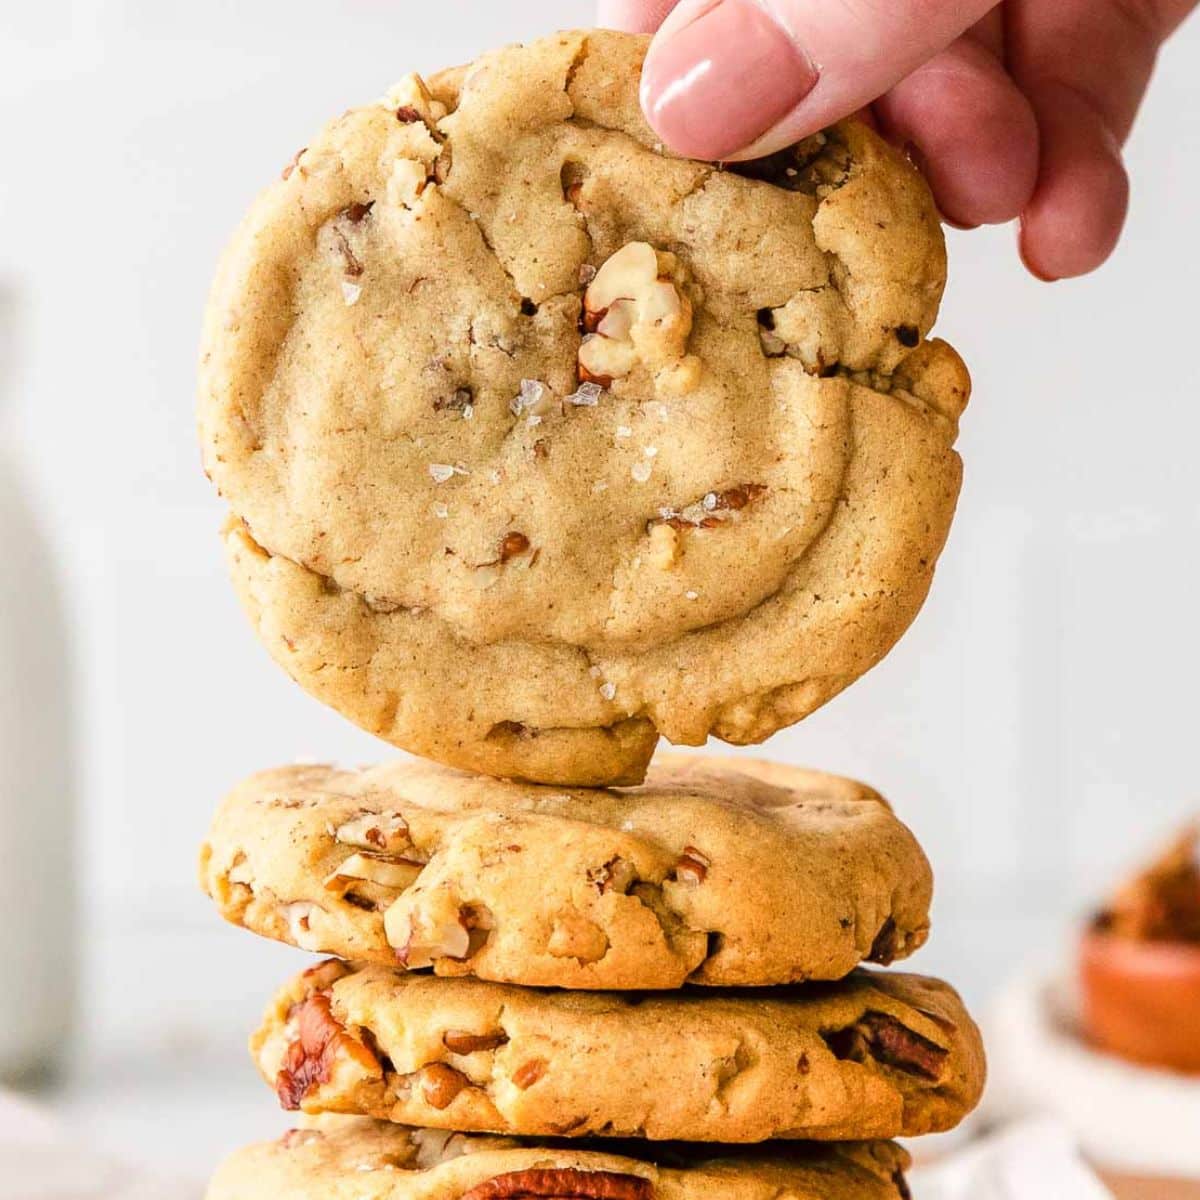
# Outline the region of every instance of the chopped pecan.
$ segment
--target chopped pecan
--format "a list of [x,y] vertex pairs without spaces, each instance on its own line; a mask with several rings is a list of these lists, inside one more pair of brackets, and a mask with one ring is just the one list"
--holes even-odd
[[348,1034],[344,1026],[333,1016],[330,997],[327,993],[315,993],[300,1003],[294,1013],[297,1024],[297,1037],[288,1045],[284,1063],[276,1076],[276,1091],[282,1106],[290,1112],[300,1108],[302,1102],[313,1090],[329,1081],[340,1058],[348,1059],[375,1075],[380,1072],[380,1064],[365,1046]]
[[403,105],[396,109],[396,117],[399,122],[409,124],[424,121],[421,113],[414,107],[410,105]]
[[343,209],[340,215],[345,217],[352,224],[358,225],[371,211],[374,206],[374,201],[363,202],[356,202]]
[[510,1038],[501,1030],[493,1033],[475,1034],[462,1030],[455,1029],[444,1031],[442,1039],[443,1045],[454,1054],[466,1054],[497,1049],[507,1043]]
[[602,894],[611,890],[626,894],[636,878],[636,873],[632,863],[619,856],[615,856],[596,868],[588,870],[588,879]]
[[1200,943],[1200,822],[1184,829],[1152,864],[1120,888],[1107,908],[1094,919],[1095,928],[1115,936],[1140,941],[1156,941]]
[[767,491],[766,485],[751,482],[734,486],[719,492],[711,490],[699,500],[681,509],[665,508],[660,511],[659,516],[650,520],[647,525],[650,529],[659,525],[666,525],[678,530],[693,528],[714,528],[722,524],[727,518],[724,514],[741,510]]
[[363,849],[395,854],[403,851],[411,858],[409,833],[407,823],[399,813],[364,811],[334,829],[334,837],[337,842]]
[[397,858],[366,852],[356,852],[344,860],[339,867],[325,879],[324,886],[331,891],[343,891],[352,881],[361,880],[377,884],[387,888],[403,890],[410,886],[421,873],[424,864],[404,858]]
[[448,1107],[463,1088],[469,1085],[470,1081],[463,1073],[444,1063],[433,1063],[424,1067],[421,1072],[421,1089],[425,1101],[436,1109],[442,1110]]
[[513,558],[527,553],[530,548],[530,541],[526,535],[518,531],[508,531],[501,540],[498,551],[498,560],[500,564],[505,564]]
[[650,1181],[639,1176],[603,1171],[585,1171],[573,1168],[536,1168],[502,1174],[477,1185],[462,1196],[461,1200],[514,1200],[521,1197],[552,1197],[558,1200],[652,1200],[653,1188]]
[[541,1058],[536,1058],[523,1063],[512,1075],[512,1083],[521,1090],[525,1090],[532,1086],[542,1078],[547,1070],[548,1064],[546,1060]]
[[705,880],[711,860],[694,846],[687,845],[673,868],[673,878],[678,882],[693,886],[697,886]]
[[935,1082],[940,1078],[941,1070],[949,1052],[913,1031],[892,1015],[868,1010],[854,1026],[822,1034],[831,1051],[840,1059],[860,1062],[869,1057],[888,1067]]

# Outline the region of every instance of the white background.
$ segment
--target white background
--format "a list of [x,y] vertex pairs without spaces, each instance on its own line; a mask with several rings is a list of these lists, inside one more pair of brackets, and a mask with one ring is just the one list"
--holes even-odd
[[[0,286],[18,293],[20,354],[6,399],[9,423],[60,559],[78,677],[80,1035],[68,1050],[73,1082],[64,1103],[97,1139],[193,1169],[240,1141],[282,1125],[239,1048],[269,991],[302,958],[222,925],[193,885],[195,851],[217,797],[243,773],[303,756],[365,762],[386,751],[293,686],[257,646],[224,578],[215,533],[223,513],[200,471],[193,430],[193,366],[202,304],[217,250],[252,197],[327,116],[374,96],[403,72],[460,62],[490,45],[590,21],[587,0],[418,4],[401,0],[49,0],[0,6]],[[950,235],[952,276],[939,329],[963,351],[977,383],[960,441],[967,475],[959,516],[928,605],[911,633],[881,667],[813,718],[771,740],[768,754],[862,777],[886,792],[926,845],[939,881],[933,941],[916,963],[950,978],[979,1006],[1025,958],[1054,956],[1111,877],[1155,844],[1196,801],[1200,395],[1200,221],[1200,26],[1190,25],[1171,43],[1128,152],[1135,190],[1128,234],[1114,261],[1093,279],[1045,286],[1022,274],[1008,229]],[[4,589],[21,587],[21,564],[2,552]],[[0,809],[29,801],[0,789]]]

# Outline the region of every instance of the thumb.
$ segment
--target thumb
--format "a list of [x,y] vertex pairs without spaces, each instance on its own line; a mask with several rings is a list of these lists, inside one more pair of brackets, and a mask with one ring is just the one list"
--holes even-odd
[[648,52],[642,79],[642,102],[648,119],[669,146],[690,157],[713,160],[755,157],[774,152],[869,104],[951,42],[996,4],[993,0],[684,0],[665,19]]

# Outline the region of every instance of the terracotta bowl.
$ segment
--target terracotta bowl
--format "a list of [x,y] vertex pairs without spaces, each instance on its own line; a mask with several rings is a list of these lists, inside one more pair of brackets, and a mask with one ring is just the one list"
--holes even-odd
[[1085,1035],[1095,1046],[1131,1061],[1192,1073],[1200,1073],[1200,946],[1181,942],[1144,942],[1115,936],[1093,928],[1084,933],[1080,949],[1081,1016]]

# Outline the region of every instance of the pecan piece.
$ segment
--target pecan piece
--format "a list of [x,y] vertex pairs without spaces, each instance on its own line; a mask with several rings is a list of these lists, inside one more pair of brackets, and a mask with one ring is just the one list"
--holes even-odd
[[695,847],[687,844],[673,869],[673,877],[677,882],[692,886],[697,886],[705,880],[711,861],[708,857]]
[[518,531],[508,531],[501,540],[498,550],[498,560],[499,564],[505,564],[513,558],[527,553],[530,548],[530,541],[526,535]]
[[464,1087],[468,1086],[470,1081],[464,1074],[445,1063],[432,1063],[422,1069],[421,1090],[426,1102],[440,1111],[449,1106]]
[[497,1049],[507,1043],[509,1039],[506,1033],[499,1031],[493,1033],[475,1034],[462,1030],[454,1029],[443,1032],[442,1042],[446,1049],[456,1054],[466,1054]]
[[524,1063],[512,1074],[512,1083],[521,1090],[526,1090],[540,1080],[544,1075],[548,1066],[547,1060],[540,1058],[535,1058]]
[[949,1052],[913,1031],[892,1015],[868,1010],[854,1026],[822,1034],[829,1048],[838,1059],[861,1062],[870,1057],[883,1065],[933,1082],[937,1081]]
[[653,1187],[649,1180],[639,1176],[603,1171],[585,1171],[573,1168],[536,1168],[502,1174],[477,1185],[462,1195],[461,1200],[512,1200],[519,1197],[552,1197],[558,1200],[653,1200]]
[[636,871],[633,864],[619,856],[615,856],[599,866],[588,871],[588,880],[602,894],[611,891],[626,894],[636,879]]
[[766,485],[750,482],[732,487],[720,492],[710,491],[699,500],[681,509],[665,508],[661,509],[658,516],[647,522],[648,529],[665,525],[677,530],[694,528],[711,529],[720,526],[727,518],[726,514],[742,510],[767,491]]
[[340,1059],[348,1060],[375,1077],[381,1073],[381,1064],[362,1043],[349,1036],[344,1026],[333,1015],[328,993],[317,993],[302,1001],[295,1011],[298,1037],[288,1045],[284,1063],[276,1076],[276,1092],[282,1106],[290,1112],[299,1109],[303,1100],[314,1090],[331,1079]]

